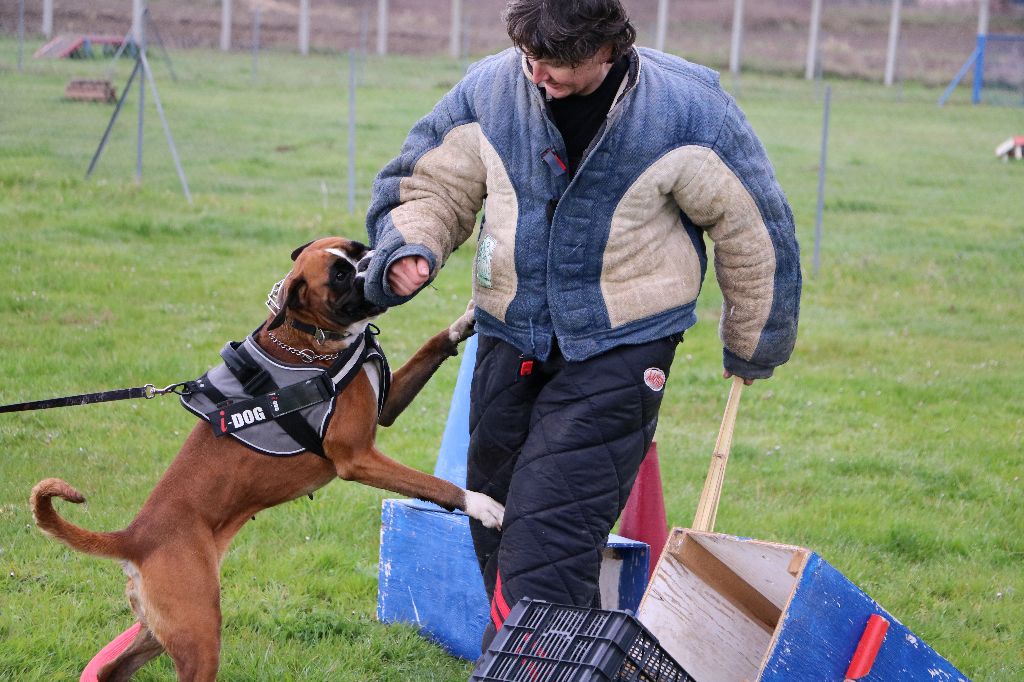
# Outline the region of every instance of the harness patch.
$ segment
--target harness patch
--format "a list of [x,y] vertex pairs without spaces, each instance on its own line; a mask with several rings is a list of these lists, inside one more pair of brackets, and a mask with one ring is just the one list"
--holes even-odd
[[483,236],[478,245],[476,260],[476,279],[480,286],[489,289],[493,287],[492,278],[492,260],[497,241],[492,235],[488,234]]
[[247,406],[243,404],[225,406],[217,411],[216,415],[219,419],[209,419],[213,427],[216,436],[227,435],[265,421],[268,419],[268,412],[276,417],[280,410],[276,395],[270,394],[259,399],[264,405]]

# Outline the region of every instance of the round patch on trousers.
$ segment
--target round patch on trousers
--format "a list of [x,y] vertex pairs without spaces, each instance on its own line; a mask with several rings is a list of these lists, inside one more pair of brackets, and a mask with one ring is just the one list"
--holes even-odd
[[666,383],[666,376],[663,370],[656,368],[648,368],[644,373],[644,382],[652,390],[657,392],[662,390]]

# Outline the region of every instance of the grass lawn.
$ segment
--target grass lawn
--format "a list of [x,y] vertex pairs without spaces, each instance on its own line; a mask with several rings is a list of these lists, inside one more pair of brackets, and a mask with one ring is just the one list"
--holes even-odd
[[[835,82],[821,271],[811,276],[821,105],[820,89],[801,81],[749,76],[734,90],[771,156],[796,213],[805,273],[800,339],[791,363],[745,392],[716,531],[812,547],[974,680],[1024,678],[1024,516],[1021,511],[1024,429],[1023,383],[1024,165],[995,161],[995,144],[1024,130],[1021,108],[970,107],[963,91],[944,109],[935,107],[938,91],[912,88],[897,92],[858,82]],[[369,59],[360,70],[356,215],[346,211],[347,63],[337,56],[263,53],[255,83],[248,54],[174,53],[175,82],[154,52],[153,69],[194,198],[184,202],[155,111],[147,111],[143,185],[134,184],[136,107],[133,93],[92,179],[82,177],[113,107],[61,100],[70,77],[104,77],[108,62],[27,62],[23,74],[15,70],[15,42],[0,39],[0,226],[0,403],[194,378],[216,362],[224,341],[241,338],[263,318],[265,293],[288,269],[291,248],[326,233],[366,238],[361,216],[375,171],[396,153],[407,130],[459,76],[464,66],[440,59]],[[132,623],[116,563],[83,556],[45,538],[35,529],[25,500],[39,478],[62,476],[91,499],[85,507],[60,506],[67,518],[95,530],[118,529],[132,519],[195,419],[167,398],[2,416],[0,429],[0,680],[72,679],[99,648]],[[419,638],[412,629],[375,623],[379,508],[384,492],[338,481],[316,495],[262,514],[238,536],[224,561],[222,679],[383,680],[464,680],[471,667]],[[657,437],[670,524],[686,526],[692,520],[729,386],[721,377],[717,324],[721,295],[710,274],[694,328],[677,354]],[[396,367],[425,338],[462,312],[469,289],[472,244],[458,251],[433,288],[382,319],[382,343]],[[445,366],[405,416],[380,435],[381,448],[414,467],[432,470],[458,366]],[[139,680],[172,679],[174,666],[164,656],[140,671]],[[122,87],[131,63],[121,60],[112,81]]]

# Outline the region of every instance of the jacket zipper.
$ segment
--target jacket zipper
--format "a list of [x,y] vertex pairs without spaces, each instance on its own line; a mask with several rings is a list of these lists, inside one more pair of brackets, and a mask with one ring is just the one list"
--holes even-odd
[[[613,103],[599,129],[585,150],[576,171],[562,195],[569,192],[593,151],[603,140],[609,127],[609,122],[620,107],[628,94],[634,89],[639,80],[641,64],[639,54],[637,54],[637,70],[635,82],[631,85],[626,86]],[[548,107],[549,119],[553,120]],[[557,205],[561,199],[561,195],[555,206],[557,212]],[[626,78],[630,77],[627,70]]]

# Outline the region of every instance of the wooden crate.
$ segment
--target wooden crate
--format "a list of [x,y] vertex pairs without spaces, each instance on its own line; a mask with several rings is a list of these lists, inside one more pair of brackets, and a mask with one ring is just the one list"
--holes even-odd
[[107,103],[112,103],[116,101],[116,93],[112,83],[108,80],[74,79],[67,86],[64,93],[64,98],[79,101],[89,101]]
[[891,624],[870,674],[861,679],[876,682],[890,681],[967,682],[965,676],[813,551],[805,548],[677,528],[672,531],[638,610],[639,620],[659,639],[662,646],[699,682],[841,682],[870,615],[879,614]]

